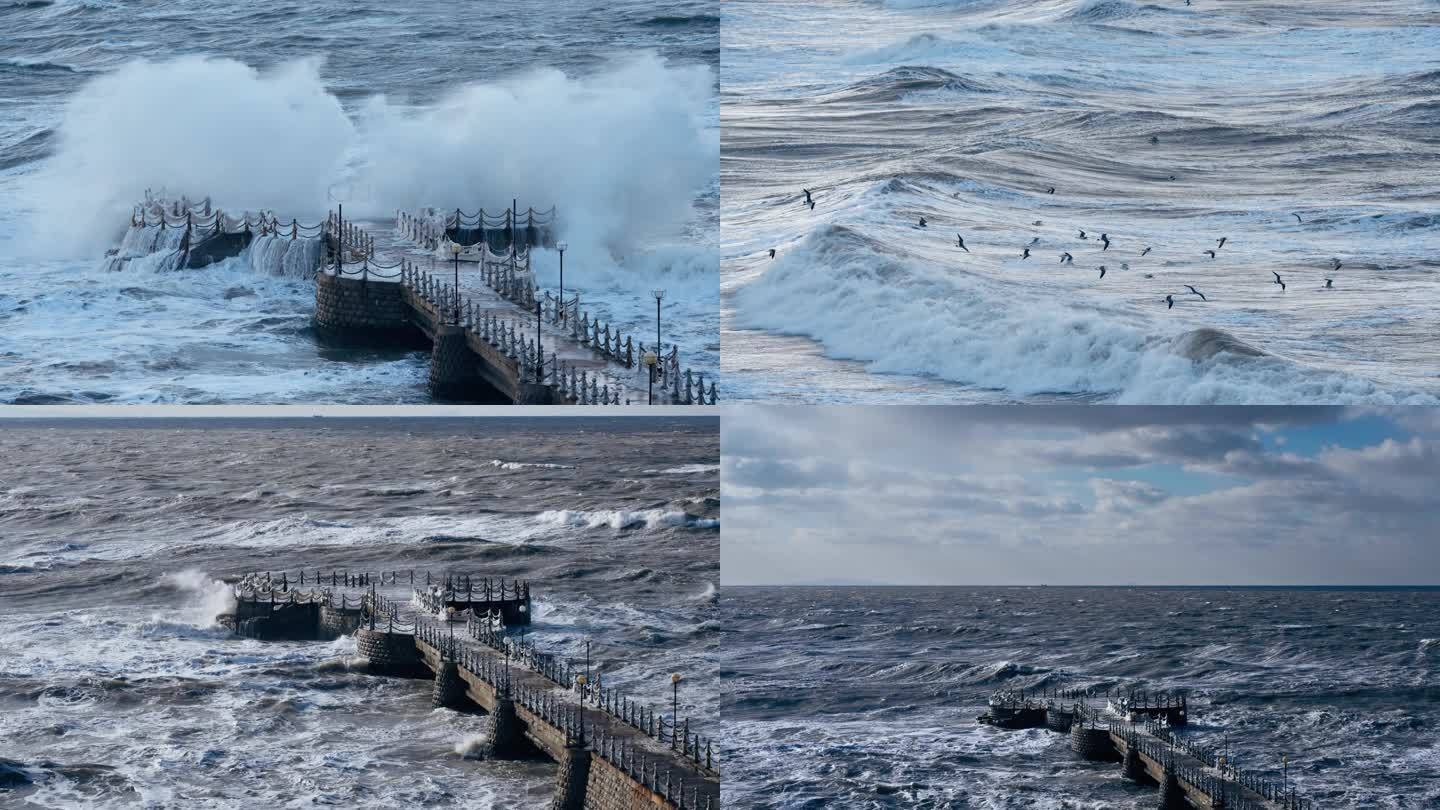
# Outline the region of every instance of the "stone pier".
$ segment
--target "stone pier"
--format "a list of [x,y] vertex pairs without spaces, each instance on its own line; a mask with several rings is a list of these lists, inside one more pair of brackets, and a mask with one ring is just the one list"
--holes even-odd
[[259,639],[322,640],[352,633],[371,674],[433,680],[430,696],[435,706],[453,710],[483,712],[491,717],[491,736],[483,751],[487,758],[506,759],[541,756],[558,763],[551,809],[650,810],[657,808],[719,809],[720,772],[714,743],[693,731],[690,722],[661,714],[604,683],[598,674],[592,682],[566,663],[509,634],[506,628],[531,622],[530,584],[453,574],[437,576],[412,572],[338,573],[249,573],[234,583],[236,608],[220,620],[240,634]]
[[492,404],[552,405],[717,404],[716,382],[680,366],[679,346],[647,346],[583,310],[578,296],[540,289],[531,265],[533,247],[555,246],[556,212],[510,209],[502,214],[424,211],[414,214],[398,212],[393,224],[373,221],[361,225],[333,211],[317,224],[285,223],[269,211],[231,216],[204,204],[149,195],[132,212],[129,230],[118,247],[106,253],[105,268],[118,271],[143,258],[153,270],[197,268],[244,255],[258,271],[315,278],[314,329],[322,344],[430,351],[429,393],[436,400]]
[[1317,806],[1287,787],[1253,772],[1235,768],[1220,751],[1194,745],[1175,732],[1189,724],[1189,703],[1185,695],[1136,691],[1098,695],[1085,691],[1045,691],[1029,693],[1004,689],[991,695],[988,712],[978,721],[1003,729],[1043,728],[1068,733],[1071,751],[1085,761],[1120,763],[1122,776],[1135,783],[1155,786],[1158,790],[1157,806],[1163,810],[1222,810],[1312,810]]

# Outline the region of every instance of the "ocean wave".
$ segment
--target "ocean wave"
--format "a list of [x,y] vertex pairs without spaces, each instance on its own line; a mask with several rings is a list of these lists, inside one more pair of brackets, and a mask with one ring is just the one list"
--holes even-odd
[[652,27],[718,26],[721,20],[717,15],[705,14],[697,14],[693,15],[657,15],[645,21],[640,25]]
[[89,73],[94,71],[74,65],[52,61],[45,58],[13,57],[11,58],[0,59],[0,66],[7,66],[27,71],[38,72]]
[[682,511],[655,509],[641,510],[548,510],[539,514],[536,519],[541,523],[586,528],[610,527],[617,530],[639,528],[683,527],[700,529],[719,528],[719,520],[700,518]]
[[659,470],[657,471],[661,474],[670,475],[683,475],[698,474],[718,471],[720,468],[720,464],[688,464]]
[[963,77],[949,71],[935,67],[906,65],[889,69],[878,75],[860,80],[834,92],[821,96],[818,100],[823,103],[870,104],[899,101],[912,94],[927,92],[944,91],[954,93],[995,93],[994,88],[975,79]]
[[1163,331],[1153,323],[1054,300],[1050,295],[1027,295],[1019,288],[901,255],[854,228],[829,223],[811,231],[800,246],[774,262],[758,280],[736,291],[737,321],[743,326],[806,336],[821,342],[831,357],[863,361],[872,372],[931,376],[1017,395],[1082,394],[1155,404],[1286,403],[1433,404],[1440,400],[1421,392],[1385,389],[1371,381],[1341,373],[1318,370],[1263,351],[1219,329]]
[[551,463],[527,462],[510,462],[497,459],[493,459],[489,462],[492,467],[508,470],[537,469],[575,469],[574,465]]

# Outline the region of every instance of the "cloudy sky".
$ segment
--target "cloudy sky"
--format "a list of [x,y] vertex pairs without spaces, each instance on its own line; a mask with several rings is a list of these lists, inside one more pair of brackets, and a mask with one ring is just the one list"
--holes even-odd
[[723,581],[727,584],[1440,584],[1440,414],[1431,408],[1366,411],[1331,408],[1157,407],[854,407],[743,406],[725,409],[722,425]]

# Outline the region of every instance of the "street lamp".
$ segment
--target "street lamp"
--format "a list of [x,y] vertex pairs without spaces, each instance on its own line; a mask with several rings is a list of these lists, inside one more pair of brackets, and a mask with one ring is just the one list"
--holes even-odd
[[672,673],[671,677],[672,687],[672,721],[678,728],[678,683],[682,680],[682,676],[678,673]]
[[653,352],[646,352],[642,359],[647,368],[648,392],[648,404],[653,405],[653,385],[655,377],[655,368],[658,361],[657,353]]
[[543,317],[543,299],[538,297],[536,299],[537,323],[536,354],[536,376],[535,380],[538,385],[543,381],[543,347],[541,343],[541,324]]
[[585,643],[585,677],[588,679],[590,671],[590,657],[591,639],[587,637]]
[[584,712],[585,688],[588,680],[586,675],[581,674],[576,676],[576,683],[579,688],[581,697],[581,708],[579,712],[580,723],[579,724],[579,741],[582,746],[584,745],[584,724],[585,717]]
[[457,242],[451,242],[451,250],[454,261],[454,320],[455,324],[459,325],[459,286],[458,275],[461,247]]
[[562,323],[565,321],[566,315],[564,289],[564,254],[569,245],[566,241],[558,241],[557,246],[559,253],[559,271],[560,275],[559,290],[560,314],[560,319]]
[[652,294],[656,301],[656,311],[657,335],[655,349],[657,355],[661,350],[661,336],[660,319],[661,303],[666,294],[664,289],[653,289]]

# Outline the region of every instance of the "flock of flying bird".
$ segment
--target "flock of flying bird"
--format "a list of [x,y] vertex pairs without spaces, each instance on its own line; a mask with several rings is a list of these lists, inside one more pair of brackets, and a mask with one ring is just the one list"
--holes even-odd
[[[1229,237],[1221,237],[1217,242],[1217,248],[1202,251],[1212,259],[1217,258],[1217,251],[1224,248]],[[1025,260],[1031,257],[1030,248],[1041,242],[1039,237],[1034,237],[1029,244],[1022,248],[1021,260]],[[810,190],[802,189],[805,204],[813,211],[816,205]],[[1106,233],[1102,233],[1097,241],[1103,245],[1102,251],[1108,251],[1112,242]],[[1204,294],[1191,285],[1185,284],[1187,290],[1202,301],[1208,301]],[[1061,252],[1060,264],[1073,264],[1075,258],[1068,252]],[[1272,270],[1275,284],[1285,291],[1287,286],[1279,273]],[[969,253],[969,249],[965,244],[963,235],[957,233],[957,247]],[[1332,258],[1331,272],[1338,271],[1343,265],[1339,258]],[[1174,294],[1167,294],[1164,300],[1169,310],[1174,307]],[[1085,241],[1090,239],[1085,230],[1078,228],[1078,238]],[[1103,280],[1107,271],[1106,265],[1098,265],[1099,277]],[[918,228],[928,228],[928,223],[923,216],[918,219]],[[1325,289],[1333,289],[1333,278],[1325,278]],[[1151,252],[1152,247],[1146,246],[1139,255],[1143,257]],[[774,259],[777,251],[772,247],[769,251],[769,258]],[[1122,262],[1119,267],[1123,270],[1130,270],[1128,263]],[[1052,186],[1047,188],[1046,194],[1054,194],[1056,189]],[[1291,214],[1301,223],[1304,221],[1298,213]],[[1035,221],[1033,225],[1040,225],[1041,221]],[[1151,278],[1153,274],[1146,274],[1145,278]]]

